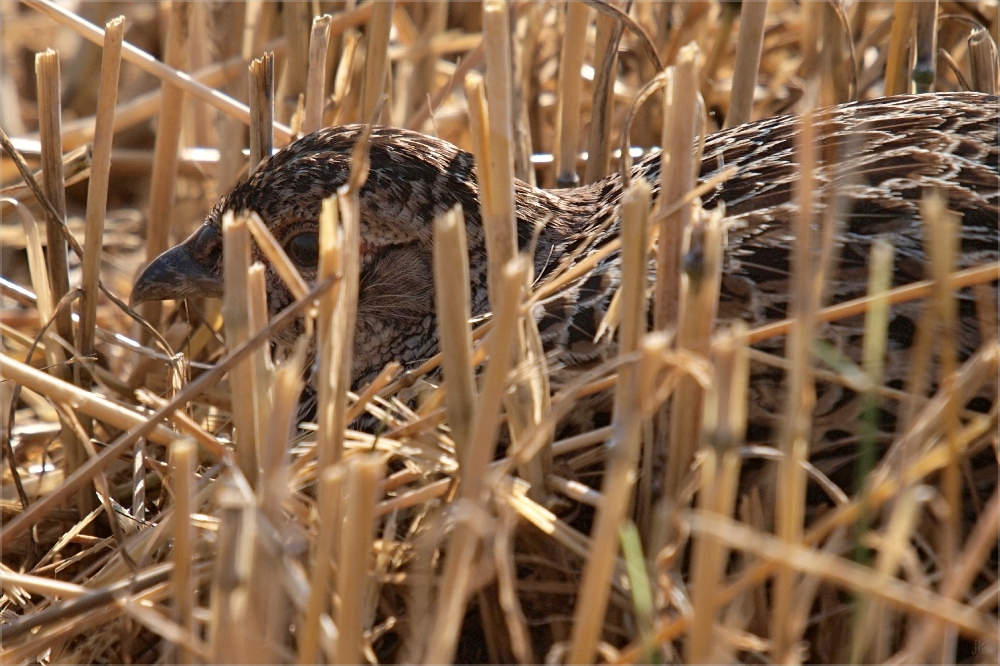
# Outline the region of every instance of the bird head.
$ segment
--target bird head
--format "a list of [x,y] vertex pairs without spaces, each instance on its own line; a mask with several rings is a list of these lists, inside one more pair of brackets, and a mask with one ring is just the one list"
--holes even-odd
[[[472,156],[446,142],[405,130],[379,127],[370,134],[370,174],[360,192],[360,271],[353,379],[359,381],[377,372],[389,359],[415,363],[436,350],[431,253],[433,218],[460,203],[465,210],[471,255],[483,252],[477,189]],[[318,219],[323,202],[350,178],[352,149],[362,132],[362,125],[326,128],[298,140],[261,163],[257,170],[216,205],[201,226],[183,242],[154,259],[137,278],[131,297],[132,304],[155,300],[222,296],[224,290],[222,216],[227,211],[257,213],[308,283],[315,279],[318,257]],[[293,302],[292,294],[256,245],[252,257],[265,265],[269,313],[272,317]],[[472,306],[481,312],[487,308],[484,292]]]

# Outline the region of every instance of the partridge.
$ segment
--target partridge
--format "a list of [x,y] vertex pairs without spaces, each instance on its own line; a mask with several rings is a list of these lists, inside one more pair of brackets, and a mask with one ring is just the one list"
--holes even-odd
[[[961,219],[960,266],[969,267],[1000,259],[1000,149],[998,135],[1000,104],[996,96],[965,92],[901,96],[839,105],[816,113],[817,153],[823,157],[814,174],[817,206],[828,205],[834,190],[844,205],[836,240],[839,249],[826,290],[826,302],[835,303],[865,295],[868,253],[875,238],[888,237],[895,247],[894,284],[925,280],[927,265],[919,203],[930,188],[942,192]],[[432,276],[432,219],[459,203],[464,208],[470,257],[473,316],[485,315],[490,309],[486,286],[486,256],[473,156],[442,140],[398,128],[376,127],[370,137],[370,175],[361,192],[361,268],[352,377],[355,384],[364,383],[392,360],[413,366],[438,351]],[[727,239],[719,319],[742,319],[753,327],[787,316],[792,225],[798,210],[793,190],[800,171],[795,158],[799,119],[783,115],[710,134],[705,143],[699,177],[704,181],[733,166],[736,173],[703,197],[706,210],[724,205]],[[319,206],[348,178],[351,151],[363,127],[343,126],[318,130],[273,155],[219,203],[191,236],[153,261],[136,280],[132,302],[223,294],[221,217],[226,210],[258,212],[308,282],[316,276]],[[515,181],[517,235],[521,251],[533,251],[535,276],[542,281],[569,261],[589,255],[616,237],[623,179],[616,173],[594,184],[549,192]],[[613,344],[594,337],[620,278],[620,256],[613,252],[589,273],[535,309],[540,333],[556,372],[601,360]],[[761,366],[752,370],[750,440],[766,438],[780,413],[780,370]],[[898,388],[903,380],[922,305],[913,303],[892,308],[885,381]],[[835,440],[852,439],[858,403],[848,390],[830,386],[817,402],[818,437]],[[825,324],[820,335],[851,357],[860,355],[861,317]],[[981,333],[972,293],[961,293],[958,350],[966,356],[980,344]],[[268,305],[272,316],[292,302],[292,295],[274,270],[268,267]],[[632,176],[647,178],[658,192],[660,158],[654,151],[632,166]]]

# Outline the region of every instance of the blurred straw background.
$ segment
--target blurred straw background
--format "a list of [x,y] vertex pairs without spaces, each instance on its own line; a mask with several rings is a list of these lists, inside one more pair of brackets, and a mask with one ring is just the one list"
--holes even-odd
[[[461,276],[464,225],[437,220],[440,305],[443,357],[405,376],[393,367],[351,396],[345,394],[353,316],[349,279],[301,284],[297,309],[268,324],[259,270],[227,263],[226,274],[246,281],[220,302],[147,304],[134,314],[125,307],[137,269],[199,226],[209,208],[272,149],[320,126],[373,120],[435,135],[514,169],[489,169],[483,216],[502,218],[512,176],[546,187],[594,181],[617,169],[616,148],[663,146],[678,165],[698,133],[816,106],[915,90],[997,90],[997,1],[643,2],[66,2],[4,0],[0,6],[0,126],[3,130],[0,318],[3,517],[0,612],[3,663],[338,662],[920,662],[997,663],[997,405],[980,414],[956,414],[950,396],[997,392],[996,292],[979,284],[984,346],[963,364],[939,349],[947,379],[925,404],[908,460],[874,461],[866,481],[843,489],[788,450],[743,448],[750,342],[775,333],[712,327],[721,220],[702,220],[697,232],[707,250],[704,284],[661,282],[663,316],[679,321],[676,345],[644,332],[644,254],[628,258],[616,316],[623,360],[552,396],[525,307],[525,266],[491,249],[493,321],[470,330]],[[272,361],[266,338],[317,301],[321,396],[330,413],[315,427],[293,428],[304,355]],[[358,268],[350,192],[323,213],[349,233],[322,238],[320,276],[348,276]],[[555,422],[588,393],[612,386],[617,375],[614,425],[552,441]],[[681,220],[690,206],[650,217],[648,188],[636,182],[626,196],[623,248],[641,248],[655,219]],[[650,424],[663,418],[677,449],[655,490],[640,445]],[[808,331],[817,309],[805,307],[785,358],[790,392],[814,370]],[[629,105],[665,66],[686,94],[672,100],[657,93],[633,113]],[[266,243],[266,231],[253,218],[226,220],[227,243]],[[873,258],[870,344],[885,338],[879,268]],[[679,258],[682,247],[662,223],[660,261]],[[378,437],[347,426],[366,411],[384,425]],[[493,450],[499,424],[506,423],[519,446]],[[668,199],[677,201],[698,184],[678,176]],[[432,369],[440,363],[456,382],[445,396]],[[789,427],[808,427],[808,412],[792,408]],[[933,351],[917,346],[912,363],[925,368]],[[952,271],[945,257],[934,265],[940,277]],[[926,216],[947,220],[929,201]],[[621,446],[604,448],[613,430]]]

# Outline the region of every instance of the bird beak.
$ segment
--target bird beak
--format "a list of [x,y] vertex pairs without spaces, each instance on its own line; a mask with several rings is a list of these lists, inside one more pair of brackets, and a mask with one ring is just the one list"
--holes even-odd
[[161,300],[177,300],[195,296],[208,297],[222,297],[223,285],[218,258],[221,254],[221,241],[218,230],[206,223],[185,241],[154,259],[141,273],[137,279],[130,296],[130,306],[135,306],[148,301]]

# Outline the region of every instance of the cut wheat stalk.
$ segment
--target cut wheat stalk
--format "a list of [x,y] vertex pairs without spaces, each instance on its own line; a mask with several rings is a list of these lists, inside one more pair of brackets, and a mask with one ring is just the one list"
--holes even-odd
[[[161,63],[149,54],[129,43],[123,43],[122,57],[127,61],[158,77],[175,84],[194,96],[210,104],[220,111],[249,124],[251,115],[248,107],[219,92],[200,83],[187,74],[172,69]],[[90,41],[100,45],[104,39],[104,31],[48,0],[26,0],[26,4],[57,22],[75,31]],[[275,129],[281,138],[287,140],[292,135],[288,127],[275,123]]]
[[[452,346],[402,367],[389,365],[365,386],[341,379],[335,398],[316,399],[320,424],[301,423],[295,384],[267,380],[268,352],[253,358],[254,382],[273,396],[256,395],[261,477],[252,491],[230,451],[234,407],[250,387],[217,383],[250,348],[232,341],[224,355],[222,318],[198,301],[166,305],[157,346],[133,343],[118,299],[98,306],[94,368],[77,390],[20,369],[47,364],[60,339],[51,313],[78,307],[44,294],[43,235],[11,223],[2,228],[4,251],[0,394],[11,473],[24,479],[28,509],[3,501],[4,660],[96,661],[188,655],[198,661],[329,661],[339,658],[385,663],[416,661],[443,647],[461,661],[563,661],[576,627],[567,609],[587,603],[595,588],[580,584],[587,558],[612,548],[604,614],[594,625],[597,658],[608,661],[864,660],[881,662],[991,660],[1000,645],[983,631],[994,618],[992,577],[998,500],[991,474],[998,358],[995,293],[1000,264],[964,253],[915,282],[901,243],[893,288],[815,311],[817,333],[808,339],[812,379],[829,397],[870,395],[896,424],[882,422],[866,488],[851,480],[859,434],[854,401],[844,409],[845,437],[832,441],[824,412],[813,416],[809,458],[789,455],[761,440],[761,405],[780,404],[779,378],[801,371],[797,355],[782,356],[783,340],[805,317],[777,307],[738,344],[750,344],[751,394],[716,409],[712,401],[741,384],[719,351],[725,328],[675,352],[661,335],[648,336],[646,355],[611,352],[550,393],[541,383],[563,369],[538,353],[531,322],[612,263],[627,247],[614,237],[598,251],[571,249],[569,270],[518,288],[514,329],[504,333],[490,315],[476,318],[463,374],[484,380],[502,337],[537,355],[509,364],[493,391],[535,393],[531,400],[503,400],[492,427],[507,446],[498,458],[490,437],[474,465],[450,435],[463,427],[447,407],[453,372],[440,366]],[[440,3],[435,13],[402,1],[394,6],[385,67],[395,83],[392,114],[460,147],[469,147],[464,76],[482,68],[484,32],[510,41],[518,132],[529,131],[539,153],[551,152],[556,121],[559,8],[545,4],[507,8],[515,32],[482,29],[480,7]],[[605,111],[607,140],[654,144],[661,111],[654,98],[635,133],[617,133],[626,100],[645,95],[656,51],[672,62],[691,39],[712,55],[699,79],[710,124],[725,116],[741,57],[718,17],[731,5],[703,4],[597,3],[599,34],[573,35],[595,63],[616,62],[612,73],[594,73],[595,101],[578,116],[597,133]],[[753,113],[763,119],[795,108],[816,76],[824,81],[818,98],[843,94],[855,69],[859,100],[882,96],[889,50],[921,59],[911,26],[890,44],[894,3],[879,0],[847,8],[763,2],[743,11],[766,10]],[[244,136],[210,131],[222,108],[246,94],[231,82],[234,53],[249,59],[277,45],[280,66],[303,53],[311,8],[252,2],[245,14],[196,12],[233,24],[194,26],[191,66],[211,76],[214,101],[194,133],[198,147],[231,149],[227,158],[187,151],[171,176],[178,218],[195,222],[245,171]],[[201,100],[184,73],[143,56],[147,70],[124,65],[114,118],[115,150],[105,229],[99,287],[110,297],[127,290],[133,267],[147,252],[142,229],[154,154],[151,96],[134,93],[169,81]],[[606,490],[612,425],[574,430],[595,401],[635,392],[643,420],[684,378],[706,394],[693,432],[701,431],[670,511],[654,511],[663,473],[645,456],[634,488]],[[64,114],[91,125],[100,52],[82,39],[91,5],[64,11],[30,0],[40,11],[5,14],[5,45],[29,53],[57,43],[63,55]],[[332,347],[333,285],[346,276],[329,254],[315,291],[292,270],[276,281],[294,283],[294,314],[277,314],[285,334],[265,325],[260,269],[248,270],[250,344],[291,341],[290,321],[308,331],[316,315],[318,363]],[[981,64],[963,38],[975,20],[996,34],[995,6],[951,5],[938,22],[936,89],[988,88],[996,56],[980,30]],[[83,171],[31,200],[39,150],[29,144],[18,183],[11,150],[1,160],[5,214],[45,211],[75,250]],[[361,72],[347,28],[368,22],[376,7],[369,3],[333,15],[328,71],[338,71],[322,124],[361,119]],[[369,517],[360,519],[346,612],[340,594],[344,516],[357,492],[323,485],[370,450],[392,470],[374,486]],[[789,465],[808,489],[794,509],[802,523],[793,540],[776,537],[771,467]],[[189,433],[201,447],[186,510],[172,480],[161,443]],[[51,106],[4,87],[4,123],[19,148]],[[68,410],[78,402],[94,419],[95,459],[67,475],[62,451],[82,422]],[[167,33],[168,5],[126,6],[132,44],[156,44]],[[255,254],[278,271],[289,267],[278,250],[285,234],[252,228]],[[77,514],[66,501],[85,483],[105,484],[100,494],[122,504]],[[660,216],[727,191],[726,173],[685,191]],[[629,507],[601,544],[593,513],[616,501],[624,493]],[[602,320],[602,343],[624,334],[620,291]],[[459,627],[450,649],[432,631],[444,604],[454,609]],[[854,330],[840,356],[815,343],[827,330]],[[520,140],[517,175],[555,176],[541,158],[528,162]],[[190,514],[191,548],[170,546],[181,514]],[[446,568],[463,563],[465,583],[439,595]],[[184,552],[196,554],[180,587],[166,583]],[[786,612],[776,613],[778,578],[795,579]],[[816,223],[818,255],[833,244],[832,226]],[[744,445],[742,426],[719,424],[719,412],[739,423],[747,409],[754,417]],[[858,524],[858,546],[871,552],[870,567],[857,567],[852,531]],[[64,145],[86,135],[75,121],[63,123]],[[450,540],[461,529],[472,534],[466,558]],[[67,195],[68,224],[51,209],[61,190]],[[872,364],[888,331],[884,376]],[[170,614],[186,604],[198,633]],[[124,379],[149,362],[136,394]],[[340,440],[340,464],[327,464],[329,440]],[[475,503],[460,495],[468,479],[481,486]],[[74,16],[69,30],[43,12]],[[8,369],[26,382],[19,399]],[[948,327],[965,335],[960,345],[946,338]],[[346,407],[334,421],[331,409],[342,397]],[[788,271],[767,261],[752,270]],[[11,60],[16,80],[32,80]],[[640,369],[632,388],[626,366]],[[728,260],[744,261],[736,243]],[[624,34],[608,48],[607,32]],[[541,221],[550,232],[563,218]],[[468,341],[469,321],[456,318]],[[952,238],[926,241],[944,249]],[[404,78],[420,65],[425,77]]]

